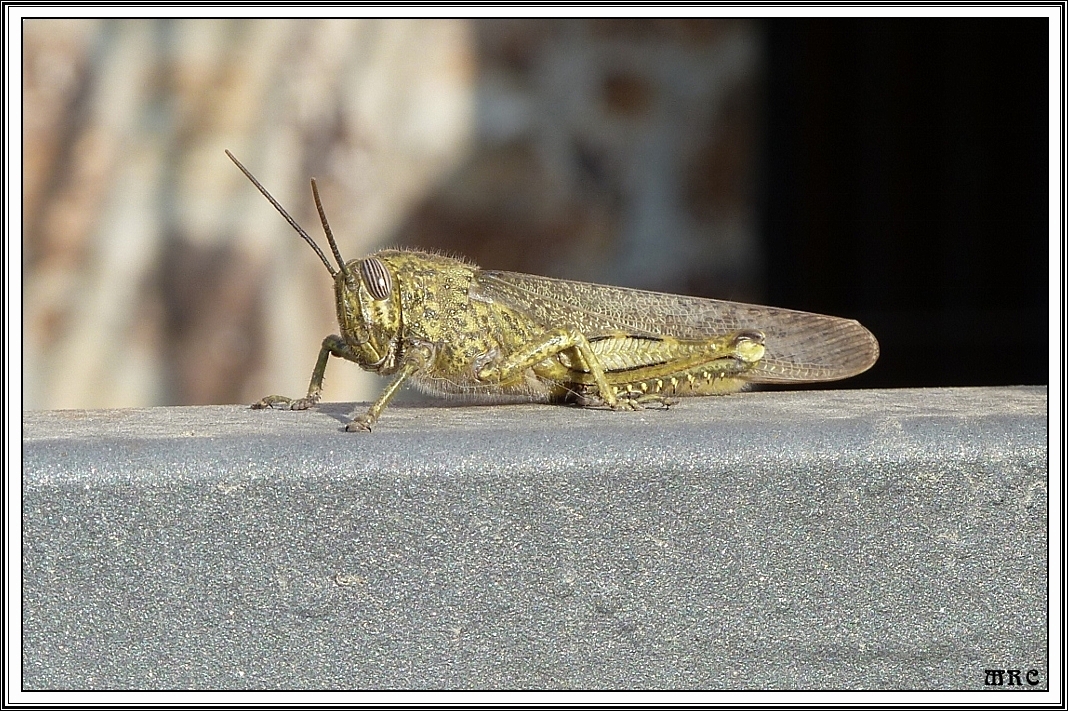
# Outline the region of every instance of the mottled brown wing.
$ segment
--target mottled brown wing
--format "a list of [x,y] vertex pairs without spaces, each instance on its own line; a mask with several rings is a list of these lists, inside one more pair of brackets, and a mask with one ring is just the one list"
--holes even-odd
[[850,377],[871,368],[879,356],[879,346],[874,336],[857,321],[799,311],[542,277],[514,272],[479,271],[471,288],[472,298],[498,302],[525,313],[532,319],[547,326],[573,326],[589,337],[615,331],[690,339],[710,338],[745,329],[761,330],[766,336],[766,355],[746,377],[747,381],[768,383],[829,381]]

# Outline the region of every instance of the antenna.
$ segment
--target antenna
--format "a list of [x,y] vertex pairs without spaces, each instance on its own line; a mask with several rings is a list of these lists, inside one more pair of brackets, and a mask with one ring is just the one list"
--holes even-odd
[[[332,276],[336,276],[337,272],[332,266],[323,252],[307,233],[270,194],[251,173],[228,149],[225,153],[286,220],[313,249],[320,258]],[[332,236],[327,228],[328,239],[338,260],[342,267],[342,272],[345,273],[345,269]],[[317,207],[319,206],[318,194],[314,189],[314,179],[313,181],[313,191],[315,195]],[[320,215],[323,215],[322,208],[319,207]],[[325,227],[325,215],[323,221]]]
[[323,228],[334,256],[341,272],[346,278],[350,278],[345,263],[338,248],[325,214],[320,198],[315,179],[311,178],[311,185],[315,204],[320,217]]

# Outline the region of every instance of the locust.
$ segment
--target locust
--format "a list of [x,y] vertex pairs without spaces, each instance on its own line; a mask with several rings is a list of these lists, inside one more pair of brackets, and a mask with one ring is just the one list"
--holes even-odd
[[400,388],[408,382],[428,393],[465,395],[475,399],[513,399],[620,410],[672,405],[677,397],[733,393],[753,384],[813,383],[844,379],[868,370],[879,356],[877,339],[857,321],[794,310],[483,269],[461,259],[416,250],[388,249],[349,262],[343,259],[327,219],[314,177],[311,181],[313,197],[336,267],[312,238],[227,149],[226,154],[316,253],[333,279],[339,333],[324,337],[306,396],[296,399],[272,394],[251,407],[304,410],[319,404],[327,361],[333,356],[392,379],[366,411],[353,410],[346,431],[370,431]]

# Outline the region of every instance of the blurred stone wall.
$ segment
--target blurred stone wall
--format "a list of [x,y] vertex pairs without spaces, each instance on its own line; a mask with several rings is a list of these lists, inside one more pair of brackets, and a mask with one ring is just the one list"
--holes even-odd
[[[24,133],[23,229],[24,403],[25,409],[249,402],[269,393],[303,394],[322,337],[336,331],[330,283],[320,262],[222,154],[231,149],[316,238],[320,234],[307,180],[315,176],[343,253],[351,259],[388,244],[417,246],[466,256],[484,266],[738,299],[759,299],[762,260],[755,233],[754,197],[760,69],[759,33],[749,22],[706,20],[33,20],[23,24]],[[327,370],[326,399],[348,401],[372,397],[380,379],[335,361]]]
[[[320,234],[307,179],[317,176],[333,224],[348,255],[360,255],[388,237],[412,207],[466,155],[472,135],[474,62],[470,25],[451,21],[323,21],[193,20],[69,21],[35,20],[24,25],[24,368],[25,408],[48,408],[246,402],[270,392],[303,393],[322,338],[336,329],[331,284],[323,266],[223,154],[224,147],[234,152],[312,234]],[[357,367],[329,369],[329,398],[360,396]]]
[[759,38],[755,24],[737,21],[601,19],[597,20],[496,20],[476,22],[478,69],[478,143],[467,163],[413,213],[403,233],[406,243],[464,253],[482,265],[640,287],[737,297],[758,297],[761,260],[754,233],[754,174],[759,113]]

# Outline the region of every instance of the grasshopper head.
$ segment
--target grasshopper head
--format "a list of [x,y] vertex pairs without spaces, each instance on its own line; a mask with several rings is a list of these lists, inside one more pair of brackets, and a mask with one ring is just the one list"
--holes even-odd
[[339,269],[335,269],[321,249],[307,233],[243,165],[227,149],[226,154],[317,254],[334,280],[338,319],[342,338],[357,355],[357,362],[366,369],[386,374],[396,370],[398,351],[397,344],[401,326],[399,297],[393,287],[396,280],[384,261],[373,255],[365,259],[344,262],[327,220],[314,178],[311,183],[315,203],[330,247]]
[[373,255],[360,260],[350,260],[334,277],[337,314],[342,336],[350,347],[360,355],[359,364],[367,369],[379,372],[391,372],[395,367],[398,353],[396,343],[401,327],[399,296],[394,288],[395,278],[385,261]]

